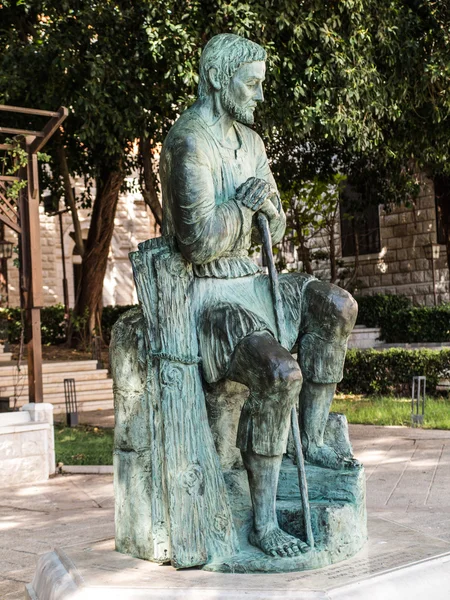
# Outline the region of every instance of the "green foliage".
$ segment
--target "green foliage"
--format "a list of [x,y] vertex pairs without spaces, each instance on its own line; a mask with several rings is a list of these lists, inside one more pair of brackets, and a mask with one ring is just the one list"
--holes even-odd
[[[350,423],[355,423],[382,426],[411,426],[411,398],[373,397],[349,397],[339,395],[335,397],[331,410],[345,415]],[[423,428],[450,430],[450,400],[443,398],[427,398],[425,404],[425,412]]]
[[352,171],[354,176],[368,169],[379,178],[383,200],[415,193],[414,170],[407,169],[410,158],[421,166],[432,164],[448,169],[449,137],[450,9],[447,4],[421,0],[400,3],[396,0],[342,0],[335,2],[286,0],[276,3],[243,3],[238,0],[145,0],[127,4],[78,2],[76,7],[52,0],[3,1],[1,7],[2,30],[0,34],[0,101],[7,103],[21,102],[54,110],[60,103],[71,107],[71,116],[63,128],[72,172],[95,177],[101,165],[121,161],[130,174],[134,166],[133,141],[147,134],[156,144],[162,141],[173,119],[195,96],[200,50],[212,35],[228,31],[247,36],[267,47],[269,57],[266,102],[259,112],[258,120],[277,174],[287,183],[319,175],[322,180],[339,171]]
[[380,321],[381,329],[381,338],[388,343],[408,343],[431,342],[450,342],[450,304],[444,304],[436,307],[411,307],[402,309],[395,312],[386,312]]
[[55,451],[57,464],[62,463],[66,465],[112,465],[113,451],[114,429],[101,428],[81,425],[76,427],[70,428],[60,424],[55,424]]
[[135,305],[118,305],[114,306],[107,306],[103,308],[102,313],[102,335],[105,342],[109,344],[111,336],[111,331],[113,326],[119,317],[125,312],[135,307]]
[[[63,343],[66,339],[66,334],[64,318],[64,306],[60,304],[48,307],[41,308],[41,327],[42,343],[45,345],[58,344]],[[11,307],[9,308],[0,308],[0,318],[7,319],[8,327],[8,341],[11,343],[18,343],[20,340],[20,335],[22,327],[21,314],[21,308]]]
[[392,295],[376,294],[372,296],[354,296],[358,303],[358,315],[356,324],[368,327],[379,327],[383,320],[399,310],[408,308],[412,305],[410,301],[406,296],[400,295]]
[[[337,173],[324,180],[317,177],[306,181],[298,180],[291,182],[281,182],[280,189],[281,200],[287,217],[287,224],[285,241],[290,241],[296,246],[298,257],[302,261],[303,271],[313,275],[313,261],[326,259],[330,261],[331,280],[334,282],[338,278],[335,245],[335,228],[339,213],[340,198],[346,181],[346,177]],[[310,247],[313,239],[320,236],[323,244],[327,244],[329,249],[314,250]],[[278,264],[284,268],[285,262],[283,255]]]
[[[41,325],[42,343],[45,345],[56,345],[66,342],[66,324],[64,318],[64,306],[60,304],[52,306],[41,308]],[[22,325],[21,324],[21,308],[11,307],[9,308],[0,308],[0,319],[7,319],[8,337],[9,343],[19,343]],[[131,305],[123,306],[105,306],[102,312],[102,334],[105,342],[109,344],[112,327],[121,314],[122,314],[134,306]],[[82,333],[85,329],[84,325],[88,315],[76,319],[71,311],[70,317],[75,331]],[[89,346],[87,338],[84,342],[85,349]]]
[[426,342],[431,343],[450,342],[450,304],[445,304],[435,307],[413,307],[406,296],[377,294],[372,296],[355,297],[359,307],[357,324],[362,324],[368,327],[381,327],[380,338],[387,343],[417,343]]
[[413,375],[425,375],[427,379],[427,393],[432,395],[436,394],[436,387],[440,378],[450,378],[450,349],[436,350],[425,349],[411,350],[393,348],[385,351],[348,349],[344,372],[344,377],[338,388],[340,392],[356,394],[391,394],[400,395],[410,393]]

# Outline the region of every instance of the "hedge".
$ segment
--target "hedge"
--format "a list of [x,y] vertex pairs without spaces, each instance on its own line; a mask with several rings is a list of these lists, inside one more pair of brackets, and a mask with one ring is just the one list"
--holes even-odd
[[376,294],[372,296],[355,296],[359,309],[356,324],[363,325],[367,327],[379,327],[385,317],[391,315],[397,311],[411,307],[411,302],[406,296],[398,295],[390,295]]
[[381,338],[387,343],[409,343],[432,342],[450,342],[450,303],[435,307],[413,307],[385,314],[381,321]]
[[450,342],[450,304],[444,304],[437,307],[413,307],[406,296],[377,294],[372,296],[356,297],[359,307],[357,323],[370,327],[380,327],[381,331],[380,338],[387,343],[429,343]]
[[436,386],[441,378],[450,378],[450,349],[435,350],[427,349],[412,350],[393,348],[386,351],[350,349],[347,353],[343,379],[338,388],[340,392],[357,394],[396,395],[410,395],[413,375],[425,375],[427,379],[427,394],[436,395]]
[[[56,345],[66,342],[66,336],[64,318],[64,306],[59,304],[48,307],[41,308],[41,325],[42,343],[45,345]],[[21,323],[21,312],[20,308],[11,307],[9,308],[0,308],[0,338],[7,338],[10,343],[17,343],[20,341]],[[132,304],[123,306],[107,306],[103,308],[102,315],[102,334],[105,342],[109,343],[111,334],[111,330],[113,325],[122,313],[132,308]],[[5,326],[5,321],[7,326],[7,333]]]

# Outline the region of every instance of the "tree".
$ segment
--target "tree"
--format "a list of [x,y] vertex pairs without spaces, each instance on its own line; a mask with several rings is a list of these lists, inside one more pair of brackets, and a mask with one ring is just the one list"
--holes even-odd
[[[124,186],[126,176],[140,170],[144,196],[158,221],[162,220],[151,162],[151,148],[160,143],[171,122],[175,119],[180,95],[196,83],[192,56],[198,53],[196,36],[191,34],[186,12],[189,2],[93,2],[81,1],[76,3],[45,1],[4,2],[0,10],[3,27],[0,37],[2,53],[2,74],[0,78],[0,102],[32,106],[52,110],[61,104],[69,106],[72,113],[54,144],[50,145],[52,179],[46,182],[56,194],[63,195],[74,219],[75,241],[82,260],[82,282],[76,299],[75,316],[89,315],[89,330],[94,330],[101,305],[102,288],[119,192]],[[82,240],[71,184],[70,176],[80,176],[95,183],[95,198],[88,192],[83,201],[86,206],[92,205],[91,224],[86,242]],[[139,139],[141,153],[135,153],[135,143]]]
[[77,175],[96,181],[96,197],[82,199],[93,204],[91,226],[85,246],[75,223],[76,242],[82,257],[82,283],[76,306],[78,316],[88,310],[92,330],[101,302],[101,292],[119,190],[137,169],[145,198],[159,223],[161,216],[157,199],[157,180],[153,156],[174,119],[194,98],[200,49],[213,34],[229,31],[249,37],[268,49],[267,99],[258,112],[257,127],[264,139],[281,190],[289,191],[296,182],[317,178],[324,182],[337,173],[347,173],[351,182],[376,179],[382,200],[398,202],[418,195],[417,169],[425,169],[433,175],[449,171],[449,26],[450,20],[448,4],[427,0],[341,0],[337,2],[282,0],[276,3],[265,0],[148,0],[128,1],[4,0],[0,8],[1,32],[0,102],[53,109],[63,103],[72,109],[58,141],[47,148],[52,157],[53,186],[74,209],[69,176]]
[[[339,217],[339,203],[346,177],[336,173],[329,181],[322,181],[316,178],[302,182],[294,182],[290,190],[281,192],[282,201],[287,217],[286,240],[293,243],[297,248],[298,255],[303,264],[304,271],[309,274],[313,274],[313,260],[319,258],[318,253],[314,251],[314,243],[317,238],[321,239],[321,252],[322,258],[328,258],[330,266],[330,280],[333,284],[338,278],[338,268],[336,256],[335,237],[336,222]],[[328,246],[328,253],[323,257],[323,245]]]

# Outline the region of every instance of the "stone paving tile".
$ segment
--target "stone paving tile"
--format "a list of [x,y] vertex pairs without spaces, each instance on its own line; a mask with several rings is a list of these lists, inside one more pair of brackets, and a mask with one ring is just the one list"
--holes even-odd
[[424,447],[420,441],[415,445],[410,461],[405,463],[405,467],[400,474],[398,479],[391,492],[385,504],[390,508],[396,506],[407,509],[412,506],[426,506],[432,486],[434,482],[434,475],[442,450],[442,443],[436,446],[430,447]]
[[[23,582],[31,581],[38,555],[51,550],[56,546],[66,546],[110,538],[114,535],[112,475],[66,475],[57,477],[47,482],[26,487],[18,486],[0,489],[0,600],[23,599]],[[450,543],[450,432],[419,430],[421,429],[349,426],[356,456],[365,463],[369,513],[410,529],[412,537],[416,531]],[[102,418],[111,422],[111,415],[101,415],[102,411],[95,411],[98,415],[85,415],[92,424],[102,425],[94,419]]]
[[3,600],[23,600],[24,596],[24,585],[19,582],[4,578],[0,575],[0,598]]

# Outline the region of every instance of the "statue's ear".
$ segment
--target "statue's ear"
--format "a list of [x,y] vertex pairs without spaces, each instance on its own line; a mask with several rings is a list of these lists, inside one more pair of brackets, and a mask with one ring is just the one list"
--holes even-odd
[[215,67],[211,67],[208,72],[209,79],[210,83],[213,88],[213,89],[217,91],[221,89],[222,86],[220,80],[218,76],[218,71]]

